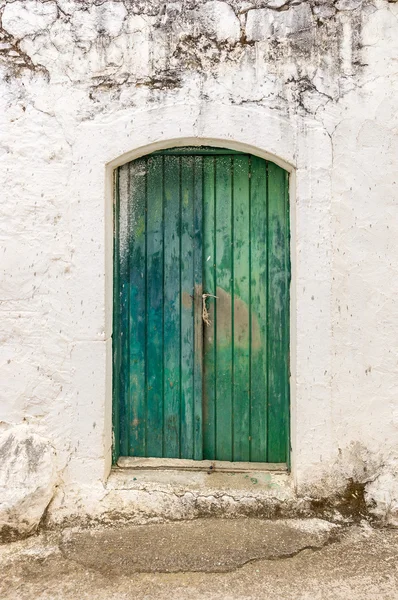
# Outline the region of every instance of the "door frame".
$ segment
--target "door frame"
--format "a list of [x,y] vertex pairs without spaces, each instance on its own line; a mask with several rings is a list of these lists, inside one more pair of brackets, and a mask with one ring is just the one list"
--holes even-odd
[[[228,150],[232,153],[241,153],[253,155],[278,165],[288,173],[288,195],[289,209],[288,218],[289,236],[288,241],[289,251],[288,255],[290,271],[289,276],[289,314],[288,329],[289,347],[288,366],[289,370],[288,379],[289,392],[287,434],[287,460],[286,469],[291,470],[292,435],[291,428],[292,420],[291,416],[292,410],[292,377],[293,359],[292,346],[293,284],[294,277],[292,247],[293,241],[292,219],[293,191],[295,182],[294,171],[291,166],[267,153],[247,148],[242,144],[229,143],[223,140],[196,140],[171,140],[153,149],[148,148],[133,153],[133,157],[129,158],[125,155],[123,161],[119,159],[112,170],[112,194],[113,198],[112,207],[112,261],[113,265],[112,290],[112,307],[113,323],[112,332],[119,332],[115,326],[114,309],[118,287],[115,283],[118,278],[118,257],[115,251],[115,225],[117,221],[117,214],[119,198],[119,184],[117,174],[118,167],[144,156],[159,153],[168,154],[166,150],[181,147],[181,154],[190,154],[190,148],[194,154],[196,148],[207,146],[206,154],[212,152],[221,154],[223,150]],[[111,343],[112,373],[112,463],[116,464],[120,457],[126,463],[126,458],[119,455],[116,438],[119,434],[119,404],[114,392],[114,379],[113,375],[115,367],[112,337]],[[279,468],[283,469],[283,464],[261,463],[239,463],[243,469],[272,470]],[[186,468],[184,459],[173,459],[174,468]],[[207,461],[195,461],[203,464],[201,468],[198,463],[198,467],[208,471]],[[228,470],[228,466],[224,464],[222,470]],[[235,463],[231,463],[231,471],[235,470],[232,466]],[[125,464],[131,466],[131,460]]]

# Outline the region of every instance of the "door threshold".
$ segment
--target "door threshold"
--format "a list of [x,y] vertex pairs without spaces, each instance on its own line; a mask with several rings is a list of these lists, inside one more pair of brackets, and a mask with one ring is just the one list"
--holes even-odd
[[182,459],[166,458],[120,457],[116,463],[117,467],[124,469],[149,470],[170,470],[193,471],[217,472],[236,473],[258,472],[262,471],[267,472],[287,472],[288,469],[286,463],[238,462]]

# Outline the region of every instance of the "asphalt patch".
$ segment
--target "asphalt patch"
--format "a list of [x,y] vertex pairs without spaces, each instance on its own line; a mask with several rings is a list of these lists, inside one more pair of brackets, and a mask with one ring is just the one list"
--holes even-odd
[[60,548],[65,558],[75,561],[87,568],[94,569],[104,573],[124,574],[137,572],[146,573],[162,572],[166,573],[196,571],[201,572],[225,572],[233,570],[253,561],[263,559],[274,560],[293,556],[305,549],[319,549],[334,540],[339,527],[321,519],[271,521],[256,519],[221,520],[217,519],[198,519],[200,520],[138,526],[129,525],[119,528],[67,532],[61,543]]

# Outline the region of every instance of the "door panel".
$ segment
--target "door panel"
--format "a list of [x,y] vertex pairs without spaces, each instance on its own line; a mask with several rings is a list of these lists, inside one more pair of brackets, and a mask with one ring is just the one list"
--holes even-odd
[[185,157],[181,165],[181,234],[180,238],[181,248],[180,276],[181,280],[181,363],[182,367],[181,378],[181,456],[192,456],[194,420],[193,400],[194,396],[194,353],[195,349],[194,338],[194,289],[193,285],[194,279],[194,261],[193,257],[194,249],[194,220],[193,216],[194,200],[194,180],[193,157]]
[[115,303],[114,335],[115,454],[240,461],[285,462],[288,457],[289,401],[288,369],[289,333],[289,246],[287,176],[282,169],[257,157],[226,151],[201,148],[196,150],[171,150],[145,157],[118,169],[115,217]]
[[290,280],[289,253],[287,197],[287,188],[279,167],[271,163],[268,166],[268,316],[268,355],[267,359],[268,377],[269,410],[268,423],[268,460],[272,462],[280,457],[286,455],[286,436],[283,432],[287,431],[289,418],[288,405],[285,400],[288,395],[288,374],[289,318],[288,290]]
[[164,174],[162,157],[158,156],[147,161],[147,197],[152,201],[146,203],[146,243],[147,261],[146,308],[147,328],[146,351],[146,381],[135,401],[144,406],[146,415],[145,456],[163,457],[163,325],[164,321],[163,306],[164,302],[163,297],[164,246],[163,241],[163,218]]
[[203,291],[202,287],[203,269],[203,158],[200,156],[194,156],[193,189],[193,266],[194,288],[193,292],[194,300],[193,312],[194,328],[194,347],[193,358],[194,362],[193,383],[193,413],[194,417],[193,426],[193,453],[192,458],[199,460],[203,460],[203,331],[202,308],[202,297]]
[[216,223],[216,195],[215,190],[216,160],[215,156],[205,156],[203,160],[203,244],[204,248],[203,257],[203,276],[205,283],[205,290],[209,297],[205,302],[208,307],[208,324],[203,325],[203,363],[207,366],[203,370],[203,459],[213,459],[216,454],[216,380],[215,376],[216,364],[216,346],[214,342],[216,333],[216,322],[215,301],[217,281],[216,282],[215,244],[216,240],[214,223]]
[[164,395],[163,445],[165,457],[178,457],[180,444],[181,376],[183,366],[181,362],[181,260],[180,250],[181,230],[180,219],[181,215],[180,208],[181,161],[179,157],[170,156],[165,159],[164,182],[164,279],[163,283],[164,297],[163,303],[164,319],[164,333],[163,337],[164,349],[163,361]]
[[[232,275],[232,232],[231,228],[232,214],[232,186],[231,157],[219,156],[216,160],[215,189],[215,221],[205,220],[215,231],[215,243],[214,254],[210,260],[215,258],[216,282],[216,298],[214,302],[216,333],[214,341],[216,348],[216,364],[213,374],[215,379],[216,399],[216,455],[221,460],[231,460],[232,452],[232,377],[233,373],[232,314],[231,304],[233,300],[232,292],[233,288]],[[206,280],[203,287],[206,293]],[[208,367],[205,362],[204,368]]]
[[250,332],[251,311],[250,280],[251,267],[250,260],[250,197],[249,156],[239,156],[233,157],[232,171],[233,175],[233,214],[231,227],[232,231],[232,296],[233,364],[232,408],[233,426],[232,434],[233,442],[233,451],[232,456],[234,461],[250,461],[250,436],[251,432],[250,413],[250,359],[252,342]]
[[268,432],[267,433],[269,401],[268,396],[267,338],[267,325],[268,317],[264,318],[267,314],[268,282],[267,224],[268,212],[265,206],[264,194],[267,190],[267,164],[257,157],[252,157],[250,226],[251,238],[251,270],[250,283],[251,305],[251,336],[252,342],[250,356],[251,419],[251,461],[261,461],[265,454],[268,458],[267,450]]

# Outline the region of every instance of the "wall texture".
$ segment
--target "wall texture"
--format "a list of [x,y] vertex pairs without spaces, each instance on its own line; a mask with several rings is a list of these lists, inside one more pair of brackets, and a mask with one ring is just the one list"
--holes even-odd
[[111,414],[112,168],[154,149],[197,142],[248,150],[276,161],[291,172],[292,226],[292,474],[299,496],[326,496],[344,488],[351,480],[363,486],[370,509],[393,522],[398,514],[398,351],[397,205],[398,119],[397,104],[398,4],[382,0],[277,0],[176,1],[0,0],[1,30],[0,148],[2,201],[0,207],[1,272],[0,425],[5,456],[23,429],[52,448],[46,455],[53,490],[52,515],[99,514],[110,464]]

